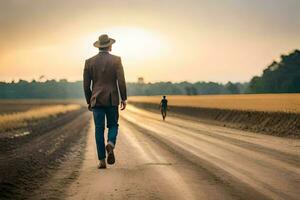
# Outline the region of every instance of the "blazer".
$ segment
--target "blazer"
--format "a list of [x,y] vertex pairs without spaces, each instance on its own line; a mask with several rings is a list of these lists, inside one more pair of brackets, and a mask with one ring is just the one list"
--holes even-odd
[[126,84],[124,74],[121,58],[117,56],[110,54],[107,52],[100,52],[93,57],[86,60],[85,63],[83,75],[83,85],[86,101],[91,107],[100,106],[118,106],[120,101],[119,98],[119,93],[122,101],[128,100],[127,99]]

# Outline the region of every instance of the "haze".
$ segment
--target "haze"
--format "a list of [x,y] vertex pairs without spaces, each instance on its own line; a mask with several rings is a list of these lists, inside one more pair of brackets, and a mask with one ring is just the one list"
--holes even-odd
[[45,75],[46,78],[81,80],[84,60],[96,54],[98,50],[91,45],[101,33],[108,33],[117,40],[112,53],[121,56],[128,81],[136,81],[139,76],[144,77],[146,81],[215,81],[219,82],[236,81],[249,81],[252,76],[261,74],[262,70],[275,59],[279,59],[280,55],[289,53],[300,46],[300,1],[296,0],[220,0],[170,1],[132,0],[128,1],[70,0],[11,0],[0,2],[0,80],[9,81],[20,78],[30,80]]

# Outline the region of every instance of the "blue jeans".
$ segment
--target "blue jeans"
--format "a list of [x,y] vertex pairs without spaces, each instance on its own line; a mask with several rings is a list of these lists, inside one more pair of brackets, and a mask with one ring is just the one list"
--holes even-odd
[[101,160],[106,158],[105,143],[104,133],[105,127],[105,116],[106,118],[107,125],[108,131],[108,135],[107,142],[112,144],[113,146],[116,144],[116,140],[118,132],[118,121],[119,115],[118,110],[118,106],[99,106],[93,108],[93,112],[95,127],[95,134],[97,150],[98,155],[98,159]]

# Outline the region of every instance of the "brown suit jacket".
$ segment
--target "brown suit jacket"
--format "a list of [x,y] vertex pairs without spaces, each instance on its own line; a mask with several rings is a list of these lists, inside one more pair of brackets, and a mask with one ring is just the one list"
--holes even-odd
[[112,55],[107,52],[99,52],[99,54],[87,60],[86,60],[84,69],[83,78],[83,84],[86,100],[87,103],[91,105],[91,107],[100,106],[115,106],[119,105],[119,93],[123,101],[127,100],[126,84],[124,74],[124,72],[120,57]]

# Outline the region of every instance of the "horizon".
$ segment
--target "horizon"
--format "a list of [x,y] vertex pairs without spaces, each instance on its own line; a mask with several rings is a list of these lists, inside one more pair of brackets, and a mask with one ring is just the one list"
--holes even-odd
[[[58,78],[41,80],[33,79],[25,79],[19,78],[21,79],[16,79],[9,81],[4,81],[0,80],[0,83],[9,83],[7,84],[14,83],[18,83],[21,81],[26,81],[29,83],[33,81],[40,83],[44,83],[48,81],[52,81],[53,80],[57,82],[63,81],[67,81],[69,83],[81,82],[84,80],[70,80],[63,78]],[[220,84],[224,84],[222,85],[229,83],[229,82],[233,83],[237,83],[244,84],[248,83],[251,81],[239,82],[234,82],[230,81],[226,82],[222,82],[206,81],[189,81],[183,80],[185,81],[165,81],[147,82],[142,83],[145,84],[150,84],[163,83],[167,83],[178,84],[186,82],[189,83],[193,84],[198,83],[211,83],[209,82]],[[132,84],[130,83],[136,84],[134,83],[139,84],[138,81],[126,81],[127,85],[128,83]]]
[[300,23],[298,19],[300,15],[297,9],[300,5],[300,1],[290,0],[284,2],[277,0],[270,2],[229,0],[221,2],[215,0],[208,2],[204,1],[174,2],[168,0],[161,2],[131,0],[127,1],[100,2],[93,0],[87,2],[75,1],[57,1],[37,2],[33,0],[19,1],[0,2],[0,25],[2,30],[0,34],[0,81],[9,81],[20,79],[28,81],[39,78],[42,74],[48,79],[66,79],[70,81],[82,80],[82,72],[85,59],[97,54],[98,50],[91,45],[103,33],[107,33],[117,41],[113,46],[112,53],[121,56],[125,70],[127,82],[136,82],[139,77],[144,77],[146,82],[198,82],[198,81],[223,83],[232,82],[249,82],[253,76],[259,76],[266,67],[283,54],[289,54],[300,47]]
[[[138,79],[142,78],[144,84],[150,84],[163,83],[167,83],[169,82],[173,84],[178,84],[186,82],[189,83],[193,84],[198,83],[210,83],[210,82],[224,85],[228,83],[241,84],[245,84],[250,83],[253,78],[258,76],[259,77],[264,73],[262,72],[260,73],[262,74],[251,77],[250,80],[246,81],[233,81],[229,80],[225,82],[214,81],[208,80],[206,81],[202,80],[190,81],[186,80],[174,81],[167,80],[161,81],[163,80],[157,81],[148,81],[144,80],[144,77],[137,77],[135,81],[126,81],[126,83],[139,83],[140,80]],[[53,78],[49,78],[44,75],[40,75],[39,78],[33,78],[25,79],[21,78],[9,80],[0,80],[0,83],[18,83],[21,81],[25,81],[29,82],[29,83],[34,81],[39,83],[43,83],[48,81],[52,81],[53,80],[58,82],[62,81],[66,81],[70,83],[73,83],[82,81],[82,79],[76,80],[72,80],[65,78],[57,78],[59,77]],[[281,56],[288,56],[292,53],[296,52],[296,51],[300,52],[300,50],[298,49],[294,49],[296,50],[290,52],[290,54],[281,54]],[[279,59],[275,60],[275,59],[271,62],[278,62],[280,61]],[[271,65],[267,65],[263,70],[268,68]]]

